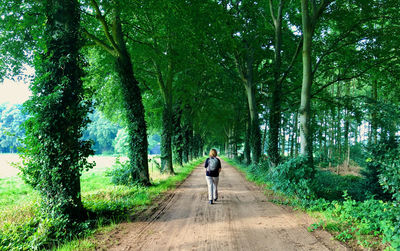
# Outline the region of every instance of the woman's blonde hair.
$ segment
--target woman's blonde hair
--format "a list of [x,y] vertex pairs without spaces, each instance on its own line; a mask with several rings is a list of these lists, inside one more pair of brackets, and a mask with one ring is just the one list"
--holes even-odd
[[211,149],[209,153],[209,156],[212,157],[216,157],[217,156],[217,152],[216,149]]

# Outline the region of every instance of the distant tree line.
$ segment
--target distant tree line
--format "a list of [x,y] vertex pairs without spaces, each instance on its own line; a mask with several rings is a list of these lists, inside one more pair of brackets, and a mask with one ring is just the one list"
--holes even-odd
[[18,152],[18,148],[21,144],[18,139],[24,136],[24,130],[20,125],[27,119],[27,115],[22,112],[22,105],[9,105],[1,104],[0,107],[0,153],[14,153]]
[[[99,111],[96,110],[88,115],[90,122],[83,134],[83,139],[93,141],[92,148],[95,154],[127,154],[127,131],[119,125],[111,122]],[[25,133],[24,127],[22,125],[28,118],[30,116],[23,112],[23,105],[19,104],[0,104],[0,153],[18,153],[18,147],[23,146],[21,141],[24,137]],[[150,135],[148,150],[149,151],[159,144],[161,139],[158,135]]]

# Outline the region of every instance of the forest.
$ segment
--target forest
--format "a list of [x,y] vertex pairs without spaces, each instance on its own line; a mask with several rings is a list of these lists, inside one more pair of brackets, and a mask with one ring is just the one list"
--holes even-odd
[[[287,199],[280,201],[306,211],[319,212],[328,218],[312,226],[311,230],[326,229],[334,233],[338,240],[367,248],[393,250],[400,249],[400,133],[400,17],[398,0],[258,0],[189,0],[155,1],[52,0],[34,1],[12,0],[0,2],[0,78],[19,76],[26,64],[34,67],[35,73],[30,82],[31,98],[21,107],[8,108],[0,105],[0,152],[14,152],[16,136],[20,137],[20,153],[24,163],[20,167],[22,179],[38,193],[40,207],[30,223],[1,224],[0,243],[3,249],[36,248],[51,248],[61,244],[55,240],[79,237],[93,228],[93,222],[101,216],[110,219],[112,215],[123,215],[130,210],[129,206],[106,211],[90,207],[81,196],[81,175],[95,165],[86,159],[95,153],[123,153],[130,159],[113,174],[129,176],[131,189],[147,189],[156,185],[149,176],[149,149],[160,141],[161,172],[170,176],[179,175],[178,169],[201,157],[212,147],[235,163],[256,182],[264,184]],[[24,230],[32,237],[21,237]]]

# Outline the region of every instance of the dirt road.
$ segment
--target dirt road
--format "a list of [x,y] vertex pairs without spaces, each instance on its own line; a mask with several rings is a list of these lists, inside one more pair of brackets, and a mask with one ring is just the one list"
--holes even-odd
[[243,175],[224,161],[222,165],[223,170],[220,176],[219,191],[219,198],[216,204],[211,205],[207,203],[207,188],[202,165],[197,167],[191,175],[169,198],[161,204],[159,209],[150,217],[143,221],[123,224],[116,230],[109,235],[106,241],[106,250],[259,250],[347,250],[340,243],[333,241],[331,236],[324,231],[308,232],[307,227],[311,223],[308,216],[276,205],[267,201],[266,197],[259,188],[246,180]]

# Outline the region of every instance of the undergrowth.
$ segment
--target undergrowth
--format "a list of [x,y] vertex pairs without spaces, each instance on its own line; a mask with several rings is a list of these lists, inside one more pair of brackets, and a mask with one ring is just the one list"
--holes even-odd
[[294,177],[296,173],[304,173],[309,168],[297,164],[302,162],[301,158],[271,169],[265,162],[257,166],[253,165],[247,166],[227,158],[223,159],[245,173],[247,179],[274,191],[281,199],[273,201],[277,203],[288,204],[296,208],[306,211],[318,220],[307,229],[313,231],[319,228],[329,231],[340,241],[354,244],[373,249],[400,250],[400,210],[399,203],[395,201],[384,201],[367,196],[363,190],[364,184],[362,178],[354,176],[341,176],[325,171],[317,171],[313,180],[304,180]]

